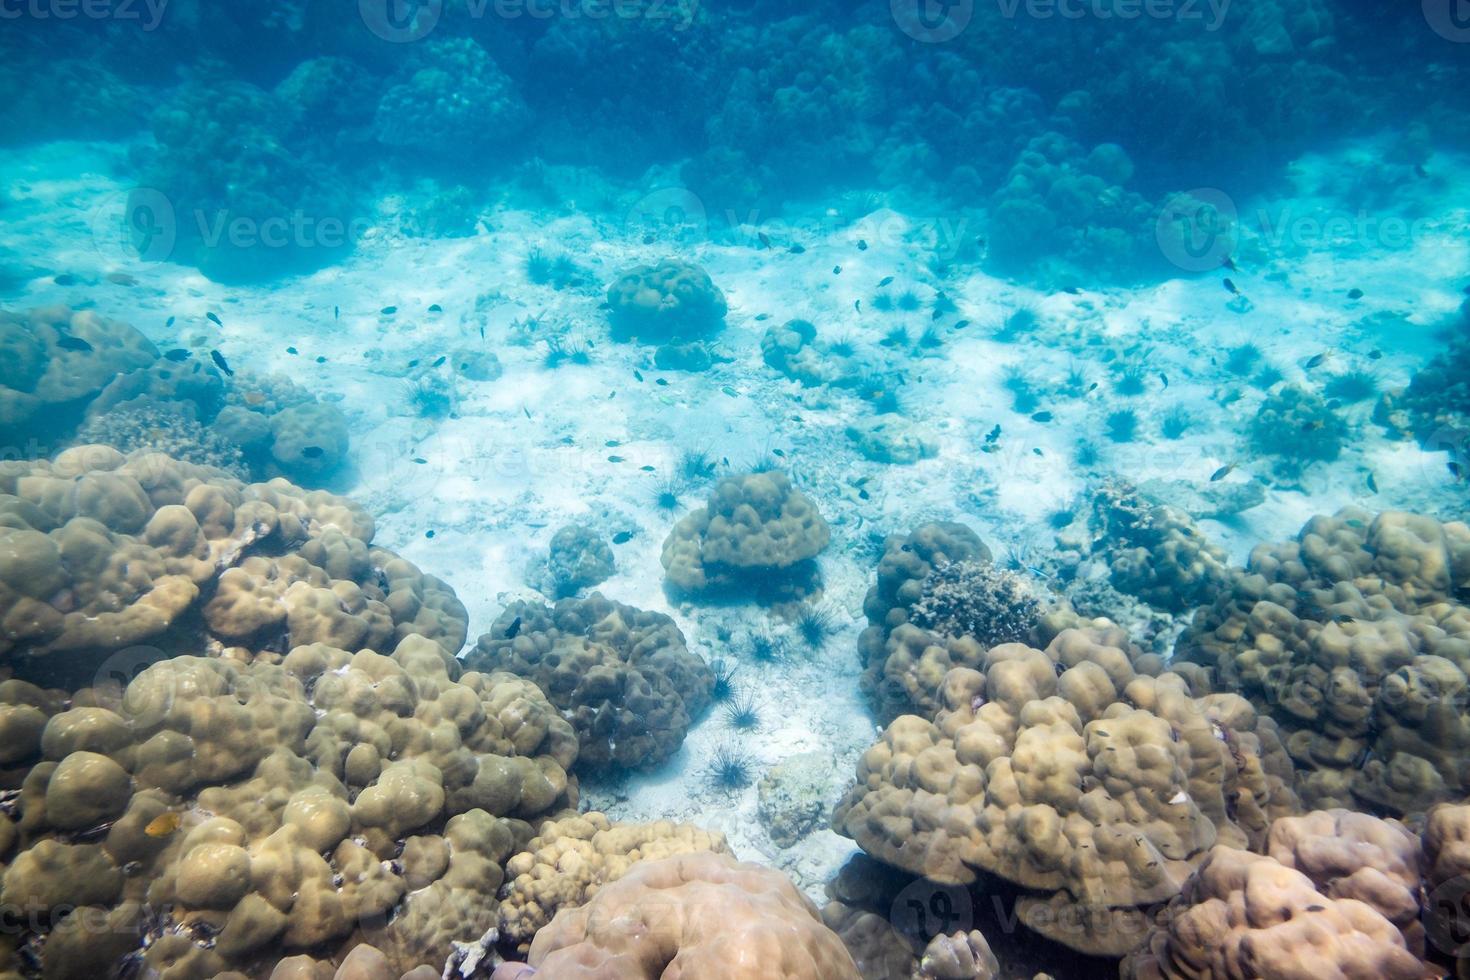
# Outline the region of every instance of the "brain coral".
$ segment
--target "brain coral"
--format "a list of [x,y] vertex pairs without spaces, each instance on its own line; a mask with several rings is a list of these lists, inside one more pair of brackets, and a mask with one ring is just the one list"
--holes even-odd
[[1219,687],[1239,692],[1280,723],[1298,772],[1299,792],[1312,806],[1351,807],[1362,803],[1387,813],[1413,814],[1436,802],[1462,799],[1470,790],[1470,773],[1462,762],[1470,747],[1470,725],[1463,710],[1470,695],[1470,610],[1463,601],[1470,578],[1470,527],[1397,511],[1376,516],[1351,507],[1333,516],[1312,518],[1292,543],[1259,546],[1214,602],[1200,609],[1176,646],[1176,657],[1212,668]]
[[238,647],[280,653],[305,643],[326,642],[347,649],[388,646],[414,632],[437,641],[448,658],[463,645],[468,619],[450,587],[390,552],[372,546],[373,522],[357,505],[322,491],[304,491],[282,480],[247,485],[223,473],[151,453],[127,457],[106,446],[68,449],[51,461],[0,463],[0,659],[17,671],[43,669],[54,679],[58,671],[95,669],[100,658],[132,645],[148,643],[163,654]]
[[823,924],[814,906],[778,871],[735,861],[731,856],[705,851],[640,862],[621,878],[599,889],[586,905],[562,911],[535,936],[525,964],[506,964],[496,969],[494,980],[523,980],[540,975],[558,980],[614,976],[631,980],[683,977],[718,977],[724,980],[858,980],[860,975],[840,939]]
[[609,314],[615,337],[625,340],[632,338],[654,341],[690,340],[715,332],[722,327],[727,308],[725,296],[703,269],[687,263],[666,259],[653,266],[638,266],[622,274],[608,289]]
[[508,671],[534,682],[573,724],[581,743],[580,762],[589,767],[637,768],[658,764],[679,748],[693,719],[708,706],[714,676],[703,660],[688,651],[683,635],[670,617],[622,605],[595,593],[584,599],[563,599],[551,607],[523,601],[510,604],[468,655],[465,663],[478,669]]
[[717,484],[706,506],[693,511],[678,522],[663,544],[662,559],[667,585],[676,593],[696,594],[708,591],[750,590],[761,595],[788,595],[814,586],[817,575],[813,559],[828,545],[831,531],[814,504],[780,472],[768,471],[724,478]]
[[[455,942],[474,942],[494,926],[502,863],[531,835],[527,820],[575,805],[576,785],[567,775],[577,749],[571,728],[533,685],[508,674],[452,676],[459,671],[438,642],[411,634],[386,656],[368,649],[346,650],[318,643],[296,647],[279,662],[184,656],[153,663],[125,685],[113,680],[72,693],[50,692],[16,680],[0,684],[0,727],[6,735],[6,761],[20,788],[5,797],[0,903],[25,913],[26,929],[7,932],[0,945],[44,944],[47,966],[104,975],[119,957],[165,976],[269,975],[275,960],[292,953],[338,954],[366,939],[384,954],[397,972],[447,959]],[[87,922],[114,922],[99,943]]]
[[1043,652],[1013,643],[987,650],[978,670],[957,667],[945,676],[935,719],[906,715],[895,720],[858,764],[857,781],[834,813],[833,826],[879,860],[942,883],[968,883],[989,872],[1022,888],[1016,911],[1030,928],[1081,952],[1117,956],[1136,943],[1147,920],[1140,907],[1170,899],[1211,845],[1222,842],[1242,846],[1262,842],[1271,818],[1294,810],[1290,764],[1270,722],[1233,694],[1193,698],[1185,679],[1169,672],[1150,677],[1136,671],[1127,652],[1086,631],[1067,630]]
[[499,925],[501,936],[515,943],[522,954],[527,950],[537,930],[545,926],[560,909],[580,907],[602,887],[628,873],[637,862],[702,851],[731,854],[722,834],[707,832],[695,826],[662,821],[646,824],[614,824],[604,815],[595,811],[541,824],[537,837],[506,864],[507,883],[501,897]]

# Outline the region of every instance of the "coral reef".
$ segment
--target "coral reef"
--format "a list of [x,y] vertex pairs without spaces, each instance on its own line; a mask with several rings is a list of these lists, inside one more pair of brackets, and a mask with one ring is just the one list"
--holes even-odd
[[601,583],[611,576],[614,570],[614,557],[610,545],[595,532],[581,525],[568,525],[558,530],[550,543],[547,565],[547,572],[556,598],[563,598]]
[[786,758],[769,769],[759,781],[757,811],[762,825],[778,847],[790,848],[812,831],[824,825],[835,799],[835,764],[830,752],[812,751]]
[[154,454],[126,457],[107,446],[68,449],[51,461],[0,463],[0,592],[0,656],[14,671],[83,671],[116,650],[146,642],[168,654],[243,647],[281,652],[318,641],[344,649],[389,648],[412,633],[437,641],[448,658],[463,646],[468,619],[449,586],[391,553],[372,546],[373,522],[356,504],[320,491],[304,491],[282,481],[246,485],[223,473]]
[[609,316],[614,336],[622,340],[636,339],[654,342],[688,342],[718,331],[723,325],[727,309],[725,296],[705,271],[697,266],[666,258],[655,265],[638,266],[624,273],[608,287]]
[[908,465],[936,456],[938,452],[938,444],[934,437],[922,427],[897,419],[882,419],[859,422],[847,427],[847,435],[862,455],[870,461],[898,465]]
[[1018,885],[1017,914],[1030,929],[1083,953],[1118,956],[1136,944],[1147,924],[1146,906],[1171,899],[1209,848],[1220,842],[1242,847],[1262,844],[1272,818],[1296,811],[1291,764],[1271,722],[1236,695],[1193,696],[1187,679],[1087,631],[1067,630],[1042,651],[1012,643],[987,650],[978,670],[955,668],[944,677],[939,710],[932,720],[909,714],[894,721],[858,764],[857,782],[835,811],[832,825],[882,861],[940,883],[968,884],[984,873]]
[[[503,964],[494,974],[495,980],[524,980],[539,975],[560,978],[611,976],[654,979],[675,976],[760,980],[777,976],[789,980],[859,980],[859,973],[838,937],[823,924],[815,908],[778,872],[712,852],[699,852],[640,862],[620,878],[598,889],[586,905],[559,913],[532,941],[526,964]],[[625,927],[630,920],[643,924],[639,929]]]
[[465,659],[468,667],[490,671],[508,671],[534,682],[570,721],[580,742],[580,764],[594,768],[639,768],[657,765],[680,747],[693,719],[707,707],[715,678],[708,665],[686,649],[684,636],[668,616],[623,605],[595,593],[583,599],[564,599],[551,606],[522,601],[510,604]]
[[1252,448],[1260,454],[1274,457],[1273,470],[1278,479],[1288,482],[1299,479],[1303,470],[1313,462],[1334,460],[1338,458],[1348,431],[1346,423],[1319,394],[1296,385],[1282,385],[1273,389],[1250,421],[1247,432]]
[[648,824],[614,823],[598,811],[589,812],[541,824],[536,837],[506,863],[507,883],[502,892],[499,910],[499,936],[525,954],[538,930],[547,925],[560,910],[581,907],[602,888],[627,874],[637,862],[658,860],[678,854],[701,852],[731,854],[722,834],[707,832],[691,825],[660,821]]
[[813,503],[778,470],[724,478],[715,487],[707,504],[689,513],[677,523],[662,546],[662,560],[668,588],[675,593],[693,595],[744,589],[758,597],[785,597],[813,589],[818,578],[814,560],[830,541],[829,527]]
[[1462,707],[1470,689],[1470,608],[1463,603],[1470,572],[1470,529],[1461,523],[1441,524],[1428,517],[1389,511],[1377,516],[1350,507],[1331,517],[1319,516],[1308,522],[1294,541],[1255,548],[1245,569],[1237,571],[1212,603],[1198,610],[1176,648],[1176,659],[1211,667],[1218,688],[1239,692],[1279,722],[1298,770],[1299,792],[1310,805],[1322,807],[1366,806],[1390,814],[1416,814],[1437,801],[1458,800],[1470,792],[1470,779],[1460,761],[1470,744]]
[[372,132],[380,143],[414,154],[416,160],[463,167],[469,158],[478,160],[485,154],[511,152],[532,118],[515,85],[480,44],[469,38],[433,38],[424,44],[389,83],[378,102]]

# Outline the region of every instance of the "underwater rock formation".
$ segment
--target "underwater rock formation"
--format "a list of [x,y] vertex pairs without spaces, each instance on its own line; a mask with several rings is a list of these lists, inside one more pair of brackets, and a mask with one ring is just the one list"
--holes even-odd
[[466,666],[487,671],[508,671],[536,683],[572,724],[580,741],[580,764],[592,768],[645,768],[659,764],[679,748],[692,722],[708,705],[714,677],[704,661],[687,650],[684,636],[669,616],[622,605],[595,593],[583,599],[562,599],[552,606],[523,601],[510,604],[467,656]]
[[0,537],[0,660],[23,676],[38,670],[57,677],[92,670],[107,655],[136,644],[152,644],[162,655],[244,647],[283,653],[299,645],[321,642],[345,649],[388,648],[415,633],[438,643],[449,658],[463,646],[467,627],[466,612],[448,585],[388,551],[372,546],[373,520],[355,504],[322,491],[304,491],[281,480],[247,485],[221,472],[150,454],[127,457],[107,446],[70,448],[51,461],[0,463],[0,512],[8,515]]
[[373,132],[379,143],[414,154],[416,159],[433,165],[463,167],[467,155],[482,159],[494,153],[506,154],[513,151],[532,118],[514,83],[480,44],[470,38],[433,38],[421,46],[389,82],[380,99],[373,122]]
[[615,338],[621,340],[635,339],[651,342],[693,341],[718,331],[723,327],[727,306],[725,296],[700,266],[666,258],[653,266],[638,266],[622,274],[608,289],[609,316]]
[[1298,771],[1298,790],[1309,805],[1323,807],[1367,806],[1389,814],[1417,814],[1435,802],[1459,800],[1470,792],[1470,780],[1461,761],[1470,747],[1470,726],[1463,714],[1470,691],[1470,609],[1464,601],[1470,581],[1470,527],[1397,511],[1374,515],[1350,507],[1333,516],[1314,517],[1291,543],[1256,546],[1245,569],[1234,572],[1228,587],[1198,612],[1176,647],[1176,659],[1212,667],[1217,687],[1238,692],[1279,722]]
[[1299,479],[1303,470],[1313,462],[1337,460],[1348,432],[1347,424],[1318,393],[1295,385],[1281,385],[1271,391],[1249,423],[1248,434],[1251,446],[1260,454],[1274,457],[1272,469],[1278,479],[1289,482]]
[[556,598],[563,598],[603,582],[614,573],[614,558],[612,549],[603,538],[590,529],[580,525],[568,525],[557,531],[550,544],[547,562],[547,573]]
[[858,764],[857,782],[835,811],[832,826],[884,862],[939,883],[968,884],[984,873],[1006,879],[1021,889],[1015,912],[1030,929],[1080,952],[1118,957],[1137,943],[1147,925],[1146,906],[1173,898],[1194,867],[1216,843],[1259,847],[1273,818],[1296,811],[1291,764],[1271,722],[1236,695],[1193,696],[1187,680],[1134,651],[1109,645],[1089,631],[1067,630],[1044,651],[1012,643],[987,650],[978,669],[956,668],[944,677],[938,713],[931,719],[909,714],[895,720]]
[[[823,924],[815,908],[781,873],[713,852],[699,852],[640,862],[619,879],[597,890],[587,905],[560,912],[532,941],[526,964],[503,964],[493,975],[496,980],[527,980],[538,975],[561,980],[614,974],[636,980],[673,976],[718,977],[728,980],[860,980],[860,975],[839,938]],[[628,929],[629,922],[639,922],[642,928]]]
[[662,563],[666,573],[666,586],[675,594],[694,595],[740,591],[758,599],[787,598],[814,590],[819,579],[814,560],[831,541],[828,525],[811,500],[792,486],[789,478],[778,470],[726,477],[716,485],[706,505],[689,513],[676,524],[662,546]]

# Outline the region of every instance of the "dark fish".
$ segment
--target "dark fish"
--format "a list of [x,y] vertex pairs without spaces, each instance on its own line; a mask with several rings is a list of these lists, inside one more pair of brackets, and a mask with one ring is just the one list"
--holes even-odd
[[629,531],[620,531],[613,536],[612,543],[616,545],[625,544],[633,538],[635,532]]
[[504,639],[514,639],[518,634],[522,624],[521,616],[517,616],[504,632]]
[[381,315],[390,316],[396,314],[397,310],[397,306],[386,306],[380,310]]
[[442,307],[436,303],[432,304],[428,307],[428,312],[433,313],[443,313]]
[[1218,469],[1210,478],[1210,482],[1218,482],[1229,476],[1236,468],[1236,464],[1232,463]]
[[291,355],[296,355],[300,352],[293,346],[289,346],[286,348],[286,352]]
[[176,319],[174,316],[169,316],[166,321],[166,326],[171,328],[174,324]]
[[83,339],[66,335],[61,335],[57,341],[57,346],[64,350],[79,352],[90,352],[94,351],[94,347],[89,343]]
[[606,460],[611,463],[621,463],[625,461],[624,457],[616,455],[609,455]]
[[963,319],[954,324],[954,329],[958,330],[965,329],[970,323],[970,321],[966,319]]
[[758,239],[763,249],[772,249],[772,244],[768,235],[763,232],[758,232]]
[[433,539],[435,536],[435,531],[431,529],[425,532],[425,537],[428,539]]
[[878,287],[881,288],[888,286],[894,281],[894,276],[890,275],[885,277],[878,283]]
[[1374,473],[1370,471],[1367,475],[1366,480],[1366,485],[1369,491],[1375,495],[1379,493],[1379,490]]
[[1348,291],[1347,296],[1350,300],[1356,300],[1360,299],[1365,295],[1363,290],[1359,288],[1353,288]]
[[1457,481],[1462,478],[1463,472],[1461,465],[1459,462],[1451,460],[1447,463],[1447,467],[1450,473],[1455,477]]
[[763,322],[771,318],[769,313],[763,313],[758,315],[754,319],[758,322]]
[[621,446],[621,442],[618,440],[607,440],[604,444],[606,448],[617,448]]
[[729,397],[735,398],[739,398],[739,392],[731,386],[727,385],[722,388],[722,393]]
[[484,324],[480,324],[479,329],[479,335],[483,342],[485,338],[485,328]]
[[1088,387],[1087,392],[1089,394],[1094,391],[1099,387],[1100,382],[1094,382]]
[[1168,389],[1170,384],[1167,374],[1161,373],[1159,376],[1162,382],[1164,389]]
[[66,273],[53,276],[53,281],[56,285],[63,286],[77,285],[78,279],[74,274]]
[[1075,286],[1067,286],[1062,288],[1062,292],[1072,295],[1080,295],[1081,290]]
[[187,360],[191,355],[190,351],[182,348],[168,350],[163,356],[171,361],[180,362]]
[[1323,420],[1319,419],[1305,421],[1301,426],[1301,430],[1305,432],[1317,431],[1323,428],[1325,424]]
[[1224,278],[1222,284],[1227,291],[1233,295],[1239,295],[1239,290],[1233,281],[1229,278]]
[[656,472],[656,467],[649,465],[640,466],[640,470],[644,472]]
[[1305,370],[1311,370],[1321,366],[1329,357],[1328,351],[1311,357],[1304,365]]
[[833,275],[840,275],[842,271],[842,267],[839,265],[833,267]]
[[806,250],[805,247],[799,244],[793,244],[788,250],[790,254],[804,254]]
[[1052,412],[1047,411],[1039,411],[1031,415],[1031,420],[1041,423],[1047,423],[1053,420],[1054,417]]
[[427,465],[427,460],[422,457],[413,457],[412,460],[413,463],[419,465]]
[[785,458],[786,454],[782,450],[778,449],[773,449],[772,453],[778,457]]
[[655,383],[660,386],[667,386],[669,382],[665,379],[660,377],[655,379]]
[[1305,912],[1316,913],[1325,911],[1325,907],[1319,904],[1313,904],[1305,907]]
[[1038,447],[1033,447],[1033,454],[1039,457],[1043,457],[1044,455],[1042,449]]
[[1001,435],[1002,429],[1000,425],[996,424],[990,432],[986,435],[985,440],[987,444],[993,443],[997,441]]
[[319,355],[315,358],[315,362],[319,364],[323,364],[327,362],[327,357]]
[[870,493],[864,489],[860,489],[858,493],[859,498],[864,501],[867,501],[871,499]]
[[644,377],[642,376],[641,372],[635,369],[633,373],[636,380],[640,383],[644,381]]
[[861,300],[855,300],[854,305],[855,311],[859,313],[861,312]]
[[523,405],[523,412],[528,419],[533,418],[528,408]]
[[334,305],[334,320],[340,319],[340,310],[338,306]]
[[213,311],[205,313],[207,318],[218,326],[222,326],[222,321]]
[[1375,361],[1379,360],[1384,356],[1381,350],[1375,348],[1375,349],[1369,352],[1368,356],[1370,360]]
[[1222,267],[1232,271],[1239,271],[1232,257],[1226,255],[1222,261]]
[[318,459],[324,456],[324,451],[321,447],[313,445],[305,446],[301,451],[301,455],[306,458],[311,459]]
[[436,368],[441,366],[447,361],[447,356],[442,355],[435,360],[431,366]]
[[864,240],[859,240],[857,243],[857,248],[861,251],[866,251],[868,248],[868,243]]
[[409,361],[406,366],[409,369],[413,369],[417,367],[420,363],[419,359],[416,358]]

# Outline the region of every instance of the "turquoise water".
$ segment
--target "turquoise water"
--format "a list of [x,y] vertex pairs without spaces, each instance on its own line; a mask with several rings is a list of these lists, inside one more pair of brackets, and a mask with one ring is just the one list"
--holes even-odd
[[[0,10],[0,976],[613,976],[777,977],[1180,976],[1249,933],[1258,959],[1210,966],[1220,976],[1279,976],[1315,927],[1331,961],[1396,976],[1454,968],[1461,878],[1441,853],[1467,796],[1470,536],[1465,526],[1470,361],[1465,176],[1470,25],[1456,0],[1375,7],[1328,0],[913,0],[785,5],[758,0],[297,0],[288,4],[30,0]],[[1190,947],[1181,920],[1212,898],[1227,904],[1240,851],[1311,878],[1278,932],[1237,924]],[[1396,906],[1377,889],[1371,927],[1332,904],[1357,892],[1334,881],[1364,867],[1393,868]],[[662,925],[636,941],[595,927],[620,902]],[[689,859],[662,906],[659,858],[711,850],[741,861]],[[1379,847],[1308,867],[1331,838]]]

